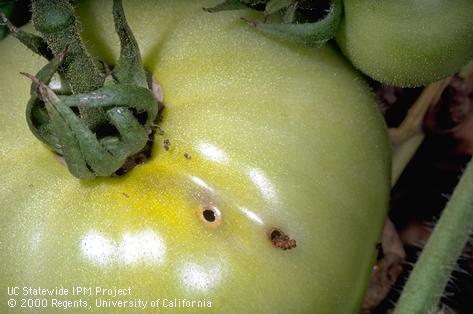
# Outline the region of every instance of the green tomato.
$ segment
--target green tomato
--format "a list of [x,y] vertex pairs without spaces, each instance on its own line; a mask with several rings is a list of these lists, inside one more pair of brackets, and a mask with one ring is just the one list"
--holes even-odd
[[[31,83],[19,74],[20,70],[35,73],[45,62],[10,37],[0,43],[0,132],[2,162],[0,166],[1,290],[6,298],[7,287],[69,288],[69,296],[43,296],[50,312],[53,300],[86,300],[92,311],[103,313],[104,309],[96,306],[96,300],[147,300],[147,311],[196,312],[184,300],[212,302],[203,312],[215,313],[358,313],[388,204],[390,152],[385,125],[370,90],[352,68],[329,46],[312,49],[268,39],[238,19],[244,12],[233,12],[211,15],[200,9],[216,2],[150,1],[125,1],[124,6],[131,27],[140,45],[145,65],[163,87],[166,107],[161,125],[165,136],[156,135],[152,159],[124,176],[85,182],[75,179],[53,154],[30,134],[23,115]],[[113,29],[110,0],[82,2],[79,8],[85,41],[102,60],[113,63],[118,54],[119,44]],[[275,228],[297,242],[296,248],[284,250],[274,245],[270,238]],[[131,289],[131,296],[109,296],[94,287]],[[92,287],[92,295],[73,296],[71,288],[77,286]],[[181,308],[163,308],[175,299],[181,300]],[[151,309],[151,300],[159,300],[160,309]],[[163,139],[170,139],[169,151],[162,148]],[[3,301],[2,312],[8,308]]]
[[410,87],[424,85],[446,77],[456,72],[473,57],[473,0],[387,0],[383,1],[365,0],[343,0],[344,16],[337,37],[337,41],[343,52],[357,68],[374,79],[387,84]]

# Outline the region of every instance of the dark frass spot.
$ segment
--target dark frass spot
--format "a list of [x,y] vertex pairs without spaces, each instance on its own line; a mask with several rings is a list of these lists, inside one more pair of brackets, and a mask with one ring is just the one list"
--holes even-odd
[[184,157],[187,159],[191,159],[191,155],[190,154],[186,152],[185,154],[184,152]]
[[215,207],[210,205],[208,205],[203,207],[199,208],[199,215],[201,219],[207,226],[212,227],[216,227],[220,224],[221,220],[221,214],[218,208]]
[[274,246],[284,250],[288,250],[296,247],[296,240],[292,239],[281,230],[277,228],[274,228],[270,230],[269,234],[269,238],[272,243]]
[[163,147],[167,152],[169,149],[171,144],[169,140],[170,139],[165,139],[163,142]]

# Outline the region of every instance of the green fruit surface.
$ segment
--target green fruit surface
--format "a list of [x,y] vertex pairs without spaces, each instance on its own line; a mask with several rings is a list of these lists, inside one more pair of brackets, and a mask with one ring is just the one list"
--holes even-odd
[[346,57],[360,70],[374,79],[387,84],[405,87],[425,85],[453,74],[473,58],[473,1],[469,0],[386,0],[382,1],[370,0],[343,0],[344,15],[337,37],[337,41]]
[[[134,307],[105,309],[96,306],[96,299],[148,301],[145,313],[358,313],[376,251],[375,247],[386,215],[389,195],[390,151],[385,125],[372,94],[353,68],[329,46],[311,49],[268,39],[239,20],[242,11],[211,15],[200,9],[216,1],[124,1],[127,18],[140,46],[145,66],[161,84],[166,105],[161,126],[165,136],[156,135],[152,158],[123,177],[84,181],[76,180],[59,160],[29,132],[24,116],[31,83],[18,72],[36,73],[45,62],[9,36],[0,43],[0,195],[1,311],[53,313],[52,300],[85,300],[90,308],[72,308],[67,312],[140,313]],[[120,44],[113,28],[111,1],[85,1],[78,7],[84,39],[91,53],[111,64],[116,60]],[[7,296],[7,287],[67,287],[69,296]],[[267,234],[276,227],[297,241],[297,248],[283,250],[272,245]],[[176,299],[211,301],[211,308],[165,307],[163,302]],[[131,289],[131,296],[97,296],[95,287]],[[20,300],[27,298],[48,299],[47,309],[20,308]],[[92,295],[72,296],[72,286],[92,287]],[[221,214],[214,223],[207,222],[201,214],[209,208]],[[15,309],[8,308],[8,298],[18,300]],[[167,152],[162,145],[163,139],[170,139],[170,148]],[[152,300],[161,300],[159,309],[150,307]]]

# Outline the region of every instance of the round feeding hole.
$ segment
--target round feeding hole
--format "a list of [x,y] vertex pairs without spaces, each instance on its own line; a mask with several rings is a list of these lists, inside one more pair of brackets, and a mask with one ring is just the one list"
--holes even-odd
[[212,227],[216,226],[220,223],[221,219],[221,214],[218,208],[215,207],[210,205],[205,206],[199,209],[201,220],[209,226],[213,226]]
[[210,222],[214,222],[216,219],[215,212],[213,210],[209,209],[205,209],[203,212],[203,216],[206,221]]

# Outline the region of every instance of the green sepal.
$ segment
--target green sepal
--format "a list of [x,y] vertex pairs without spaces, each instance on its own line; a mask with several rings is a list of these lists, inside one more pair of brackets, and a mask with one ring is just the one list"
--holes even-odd
[[132,108],[138,113],[146,112],[147,116],[146,121],[143,125],[147,128],[150,127],[153,122],[156,118],[158,111],[158,105],[152,93],[149,89],[131,85],[123,84],[111,84],[89,93],[80,94],[76,94],[68,96],[58,96],[65,105],[71,107],[77,107],[102,108],[107,110],[115,106],[126,107]]
[[89,168],[83,155],[82,154],[80,144],[74,133],[70,127],[68,122],[61,116],[59,111],[55,109],[53,105],[47,101],[46,105],[53,130],[58,133],[58,139],[61,144],[61,151],[70,172],[76,177],[80,179],[94,179],[96,176]]
[[269,23],[251,22],[250,25],[252,25],[264,33],[286,40],[290,40],[310,46],[318,45],[327,41],[334,37],[340,23],[342,10],[342,4],[341,0],[333,0],[329,12],[323,19],[313,23]]
[[69,171],[75,176],[81,179],[91,179],[95,178],[95,174],[89,169],[85,160],[81,152],[79,142],[70,127],[68,122],[64,119],[56,108],[60,100],[48,86],[36,77],[25,73],[21,73],[32,80],[32,84],[36,90],[37,98],[43,103],[49,117],[48,124],[53,133],[57,135],[57,139],[60,151],[66,161]]
[[117,129],[121,135],[119,141],[111,142],[108,145],[104,144],[114,157],[124,161],[121,166],[129,156],[139,152],[146,145],[148,138],[147,130],[138,122],[128,108],[116,107],[107,111],[107,114],[111,122]]
[[135,38],[126,20],[121,0],[113,0],[113,12],[115,27],[120,40],[121,48],[119,59],[113,71],[113,75],[117,82],[124,84],[130,84],[146,88],[147,86],[146,76],[144,70],[139,47]]
[[[38,98],[37,91],[38,85],[34,80],[31,85],[30,92],[31,96],[27,104],[26,111],[26,117],[27,123],[32,133],[42,142],[58,153],[61,153],[59,141],[51,127],[50,120],[47,110],[43,102]],[[65,52],[60,54],[59,54],[43,67],[36,75],[37,79],[45,84],[49,84],[54,75],[64,59]]]
[[[51,89],[41,82],[42,98],[46,105],[52,127],[60,142],[62,152],[71,173],[75,176],[82,179],[88,179],[98,176],[110,176],[120,168],[129,156],[135,154],[145,146],[148,139],[147,129],[140,124],[128,108],[112,106],[106,112],[111,124],[115,126],[119,133],[114,140],[99,141],[95,135],[71,108],[80,106],[82,101],[86,101],[87,106],[105,108],[113,103],[117,104],[119,96],[108,97],[99,90],[88,95],[58,96]],[[140,102],[136,109],[146,108],[146,102]],[[124,86],[139,89],[139,87],[124,85],[115,86],[119,88]]]
[[[84,161],[80,163],[82,168],[74,169],[69,168],[72,174],[79,178],[89,178],[92,169],[94,176],[110,176],[123,164],[124,160],[114,158],[99,142],[96,136],[74,112],[69,107],[65,106],[52,90],[48,89],[47,99],[45,101],[53,126],[61,141],[64,159],[68,165],[75,165],[81,157]],[[61,132],[67,134],[67,138],[62,135]],[[84,163],[87,169],[83,167]]]
[[[140,151],[147,144],[149,127],[156,117],[158,111],[158,107],[151,91],[145,88],[131,85],[121,84],[109,85],[90,93],[66,96],[56,95],[45,83],[49,81],[62,60],[56,57],[37,74],[42,78],[34,78],[32,85],[32,99],[29,104],[26,117],[31,117],[34,108],[40,112],[42,119],[39,127],[35,124],[39,119],[28,121],[33,133],[46,144],[59,153],[63,155],[70,171],[73,175],[81,179],[89,179],[99,176],[110,176],[122,166],[128,157]],[[117,130],[119,134],[99,140],[86,124],[74,111],[73,107],[101,108],[105,110],[109,121]],[[138,113],[146,113],[147,117],[145,125],[141,124],[131,111]],[[38,88],[42,90],[38,96]]]
[[[102,88],[90,93],[67,96],[56,96],[60,101],[60,105],[69,109],[61,108],[67,115],[67,121],[75,135],[80,145],[82,154],[89,167],[98,176],[110,176],[122,166],[128,157],[140,151],[146,144],[148,140],[148,130],[157,115],[158,107],[150,90],[137,86],[122,84],[114,84]],[[112,136],[99,140],[75,114],[71,108],[81,106],[89,108],[100,108],[104,109],[111,124],[118,130],[119,136]],[[146,125],[141,125],[131,111],[138,113],[147,113]]]

